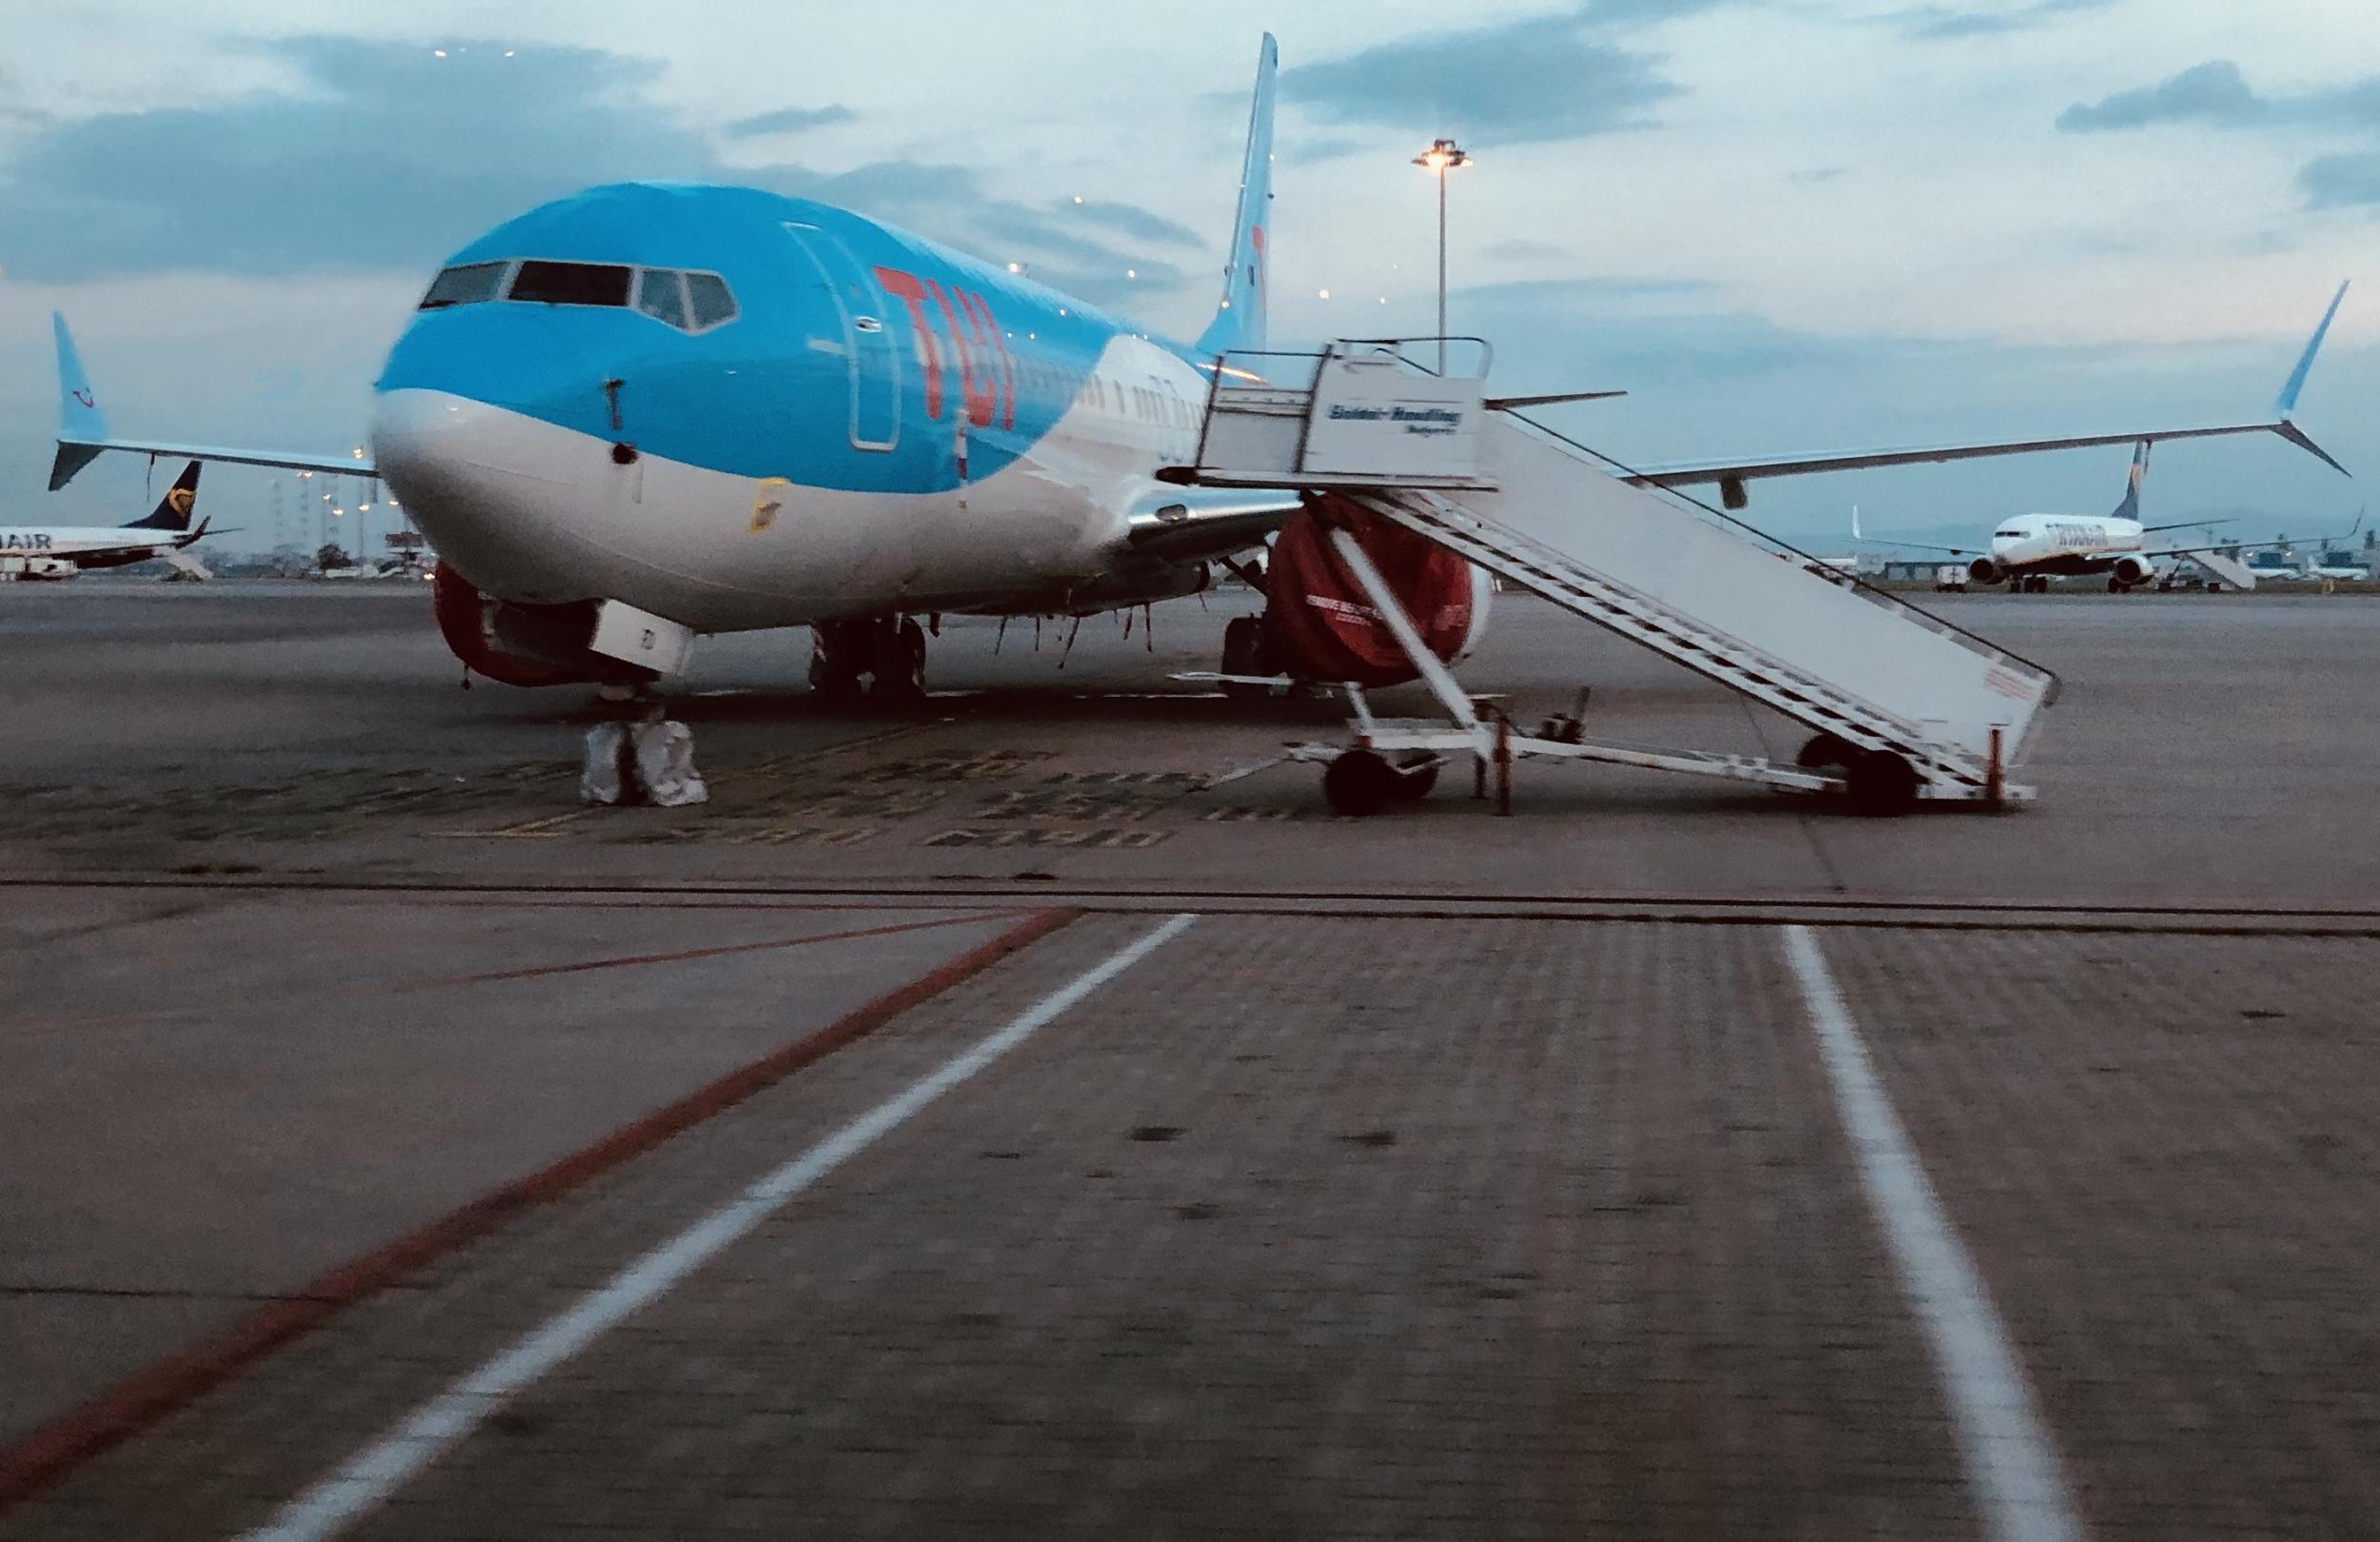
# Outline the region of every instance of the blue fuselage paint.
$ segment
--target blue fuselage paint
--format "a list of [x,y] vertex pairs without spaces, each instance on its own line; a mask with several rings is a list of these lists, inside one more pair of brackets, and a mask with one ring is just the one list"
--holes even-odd
[[[1015,274],[843,209],[752,189],[630,184],[596,188],[522,214],[457,251],[447,266],[538,259],[717,273],[735,297],[733,320],[692,332],[627,306],[490,301],[421,310],[395,345],[376,384],[378,460],[391,485],[448,559],[490,593],[537,602],[615,597],[708,630],[798,623],[939,596],[986,608],[1041,606],[1053,581],[1088,578],[1159,465],[1187,453],[1206,379],[1188,349]],[[938,539],[956,556],[1001,546],[1004,528],[1033,560],[987,569],[981,594],[935,563]]]

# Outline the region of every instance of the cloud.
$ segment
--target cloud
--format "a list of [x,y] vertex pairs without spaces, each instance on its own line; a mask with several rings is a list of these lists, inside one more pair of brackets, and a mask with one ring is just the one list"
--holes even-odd
[[1196,231],[1138,206],[1113,202],[1084,201],[1053,203],[1050,210],[1062,219],[1071,216],[1107,227],[1132,240],[1182,247],[1202,247],[1206,241]]
[[736,138],[792,133],[853,121],[857,114],[840,104],[814,109],[788,108],[732,121],[724,126],[722,132]]
[[1570,12],[1392,41],[1343,57],[1284,70],[1280,79],[1283,97],[1326,123],[1430,128],[1515,143],[1564,140],[1645,127],[1651,109],[1683,90],[1659,72],[1657,58],[1628,50],[1609,39],[1630,27],[1710,8],[1716,0],[1657,6],[1650,0],[1606,0]]
[[1943,41],[2017,33],[2047,26],[2062,15],[2106,9],[2117,0],[2037,0],[2032,4],[1989,10],[1966,10],[1933,4],[1906,8],[1871,18],[1875,22],[1896,28],[1905,36],[1915,40]]
[[2117,92],[2095,103],[2073,103],[2058,116],[2055,127],[2065,132],[2092,132],[2138,128],[2164,123],[2203,122],[2230,128],[2270,122],[2272,107],[2257,95],[2232,61],[2215,60],[2191,68],[2156,85]]
[[2299,170],[2298,182],[2307,196],[2309,207],[2316,208],[2380,205],[2380,154],[2333,154],[2317,157]]
[[2261,94],[2251,87],[2234,62],[2217,59],[2196,66],[2154,85],[2118,92],[2094,103],[2075,103],[2059,115],[2056,127],[2068,132],[2124,130],[2175,123],[2197,122],[2228,128],[2313,127],[2380,134],[2380,76],[2366,77],[2344,85],[2293,93]]
[[[892,159],[832,174],[799,166],[728,167],[705,134],[655,98],[660,64],[594,49],[448,43],[444,49],[318,35],[258,46],[297,76],[296,90],[256,93],[204,107],[158,108],[31,125],[0,172],[0,271],[31,282],[79,282],[164,271],[272,275],[332,272],[421,272],[481,231],[542,202],[603,182],[647,179],[742,183],[853,208],[969,249],[1047,263],[1052,282],[1081,276],[1085,300],[1110,300],[1179,284],[1180,269],[1143,255],[1141,243],[1198,248],[1195,234],[1151,211],[1121,203],[1040,209],[990,195],[982,171],[959,166]],[[765,114],[728,127],[739,138],[842,121],[849,110],[829,107]]]
[[660,67],[590,49],[449,44],[441,59],[429,48],[307,36],[263,46],[300,77],[301,93],[259,93],[207,107],[165,107],[55,122],[27,134],[0,179],[0,199],[11,211],[0,233],[0,262],[20,278],[77,280],[169,269],[253,273],[425,267],[478,231],[536,203],[603,178],[701,176],[716,164],[701,137],[644,99]]
[[1493,259],[1511,261],[1525,261],[1557,259],[1570,256],[1568,249],[1557,245],[1527,238],[1516,238],[1494,242],[1482,248],[1483,254]]
[[[2114,93],[2095,103],[2074,103],[2058,116],[2055,127],[2065,132],[2098,132],[2141,129],[2171,124],[2196,124],[2225,129],[2273,128],[2340,132],[2380,138],[2380,75],[2296,93],[2259,94],[2232,61],[2212,59],[2154,85]],[[2296,179],[2310,209],[2380,206],[2380,153],[2359,152],[2321,154],[2302,167]]]

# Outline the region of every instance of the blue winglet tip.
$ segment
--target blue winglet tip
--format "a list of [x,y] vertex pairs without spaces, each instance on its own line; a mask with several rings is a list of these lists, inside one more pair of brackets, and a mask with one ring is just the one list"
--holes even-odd
[[2294,367],[2275,404],[2276,415],[2285,421],[2294,413],[2301,392],[2327,334],[2340,308],[2351,280],[2343,280]]

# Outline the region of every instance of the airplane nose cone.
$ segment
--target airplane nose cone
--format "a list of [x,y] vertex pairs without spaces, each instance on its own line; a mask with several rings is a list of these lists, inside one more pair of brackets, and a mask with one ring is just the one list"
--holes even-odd
[[578,472],[527,420],[497,406],[441,391],[408,388],[386,392],[377,398],[370,437],[378,471],[445,561],[484,591],[506,599],[544,603],[588,598],[590,592],[575,557],[570,513],[581,502]]

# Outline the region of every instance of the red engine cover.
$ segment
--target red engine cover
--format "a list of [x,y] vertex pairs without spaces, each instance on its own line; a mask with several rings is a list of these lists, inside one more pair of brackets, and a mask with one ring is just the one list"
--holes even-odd
[[1416,671],[1359,583],[1329,542],[1325,518],[1350,530],[1415,623],[1426,645],[1442,661],[1452,661],[1461,649],[1473,623],[1474,589],[1469,565],[1461,557],[1339,499],[1321,499],[1322,517],[1310,507],[1292,516],[1276,538],[1268,569],[1265,623],[1274,658],[1288,673],[1302,679],[1385,687],[1417,679]]
[[451,651],[470,670],[498,682],[526,688],[585,682],[587,677],[497,651],[488,644],[485,623],[484,595],[443,562],[435,568],[433,587],[434,615],[442,637]]

